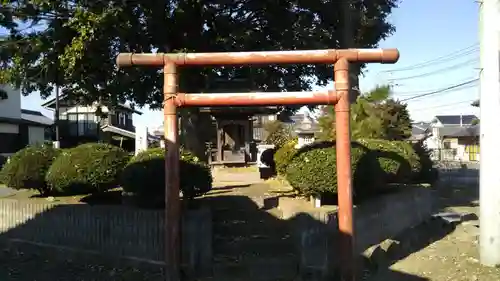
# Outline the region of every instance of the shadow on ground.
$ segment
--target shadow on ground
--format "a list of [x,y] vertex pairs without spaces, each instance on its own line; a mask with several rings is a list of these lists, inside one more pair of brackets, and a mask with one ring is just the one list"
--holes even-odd
[[[24,203],[7,203],[6,199],[2,199],[0,246],[4,249],[0,252],[0,280],[32,281],[37,280],[164,280],[163,266],[150,262],[163,260],[163,230],[160,225],[164,215],[162,211],[142,210],[121,206],[101,206],[98,201],[88,201],[95,206],[80,204],[74,205],[34,206]],[[197,239],[212,241],[213,251],[213,276],[203,279],[220,281],[239,280],[265,281],[278,280],[318,280],[322,278],[337,280],[339,272],[334,272],[332,276],[318,276],[317,272],[305,270],[301,265],[300,239],[295,230],[298,224],[306,224],[312,228],[327,229],[322,223],[306,213],[289,220],[282,220],[278,210],[272,206],[259,205],[248,197],[231,195],[231,191],[242,192],[248,185],[239,185],[216,188],[217,196],[198,199],[201,204],[212,208],[213,222],[213,238],[201,235]],[[425,223],[403,233],[386,244],[382,241],[380,246],[371,253],[370,258],[360,257],[358,276],[364,276],[359,280],[423,281],[428,279],[394,271],[389,268],[394,263],[444,237],[453,231],[458,223],[476,217],[470,216],[455,222],[450,222],[440,217],[430,219]],[[439,197],[438,209],[461,206],[475,207],[478,196],[478,188],[472,184],[458,185],[455,179],[441,182],[435,189]],[[335,251],[339,246],[326,243],[321,246]]]
[[[162,260],[163,248],[163,230],[158,225],[162,218],[164,212],[149,210],[137,210],[120,206],[85,205],[83,204],[36,207],[24,205],[15,201],[10,207],[1,199],[2,209],[11,211],[2,215],[2,232],[0,239],[3,250],[0,254],[0,280],[17,280],[21,281],[46,280],[164,280],[162,265],[152,263],[152,252],[159,254],[158,260]],[[213,276],[205,279],[222,281],[227,280],[297,280],[300,270],[299,264],[300,258],[296,237],[292,232],[297,220],[282,220],[277,218],[276,209],[265,210],[246,196],[215,196],[210,198],[199,199],[202,204],[213,208],[213,270]],[[395,280],[426,280],[415,276],[410,276],[384,269]],[[321,223],[304,213],[300,219],[311,225]],[[302,280],[316,280],[317,276],[304,275]],[[197,239],[212,239],[201,235]]]

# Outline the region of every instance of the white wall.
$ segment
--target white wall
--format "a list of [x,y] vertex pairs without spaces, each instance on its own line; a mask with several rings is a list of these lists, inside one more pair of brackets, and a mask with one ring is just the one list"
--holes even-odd
[[424,143],[428,149],[436,149],[440,148],[440,143],[439,139],[435,136],[430,136],[424,140]]
[[19,132],[19,126],[15,124],[12,124],[0,123],[0,133],[7,133],[18,134]]
[[0,99],[0,117],[17,118],[17,119],[21,118],[21,91],[14,89],[9,86],[5,85],[0,85],[0,89],[4,90],[7,93],[8,97],[7,99]]
[[44,127],[40,127],[30,126],[29,128],[28,126],[29,138],[29,143],[30,145],[39,144],[43,143],[45,140],[45,131]]

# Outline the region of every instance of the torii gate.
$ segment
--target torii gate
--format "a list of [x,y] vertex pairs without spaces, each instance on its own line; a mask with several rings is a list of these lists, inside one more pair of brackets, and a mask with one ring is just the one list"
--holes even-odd
[[[336,134],[338,189],[338,224],[340,232],[339,244],[341,263],[342,281],[354,281],[354,248],[351,155],[349,84],[349,63],[395,63],[399,58],[398,49],[328,49],[326,50],[266,51],[254,52],[179,53],[136,54],[122,53],[117,56],[117,65],[121,67],[134,65],[160,67],[164,68],[164,134],[166,145],[165,167],[166,171],[165,214],[165,247],[166,281],[179,281],[180,257],[180,218],[181,214],[179,200],[179,153],[177,107],[241,106],[302,105],[334,105],[336,114]],[[310,92],[262,92],[240,93],[179,93],[177,88],[178,82],[177,67],[187,65],[209,66],[207,65],[268,65],[271,64],[334,64],[335,90],[329,90]]]

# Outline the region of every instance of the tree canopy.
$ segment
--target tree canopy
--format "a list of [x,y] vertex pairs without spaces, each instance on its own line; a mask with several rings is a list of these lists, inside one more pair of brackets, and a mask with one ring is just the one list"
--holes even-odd
[[[373,90],[358,97],[357,101],[351,105],[351,131],[353,139],[364,138],[368,138],[394,140],[403,140],[411,137],[411,121],[410,116],[405,104],[391,98],[391,91],[390,86],[378,86]],[[335,114],[333,106],[325,106],[322,115],[319,119],[319,123],[322,130],[320,138],[329,140],[335,137]]]
[[[21,88],[24,96],[38,90],[43,98],[49,96],[56,84],[70,97],[90,102],[96,101],[119,102],[130,101],[139,106],[160,107],[163,101],[160,69],[142,67],[118,69],[114,63],[118,52],[172,52],[191,51],[196,52],[338,48],[341,44],[343,24],[341,12],[342,1],[324,0],[179,0],[147,1],[131,0],[123,1],[85,0],[0,0],[0,27],[7,31],[0,42],[0,83],[6,83]],[[194,68],[182,69],[180,87],[185,91],[204,91],[214,78],[229,80],[240,77],[251,77],[252,85],[255,89],[279,91],[286,89],[293,91],[310,89],[315,84],[324,85],[332,79],[332,66],[318,65],[275,66],[257,67],[222,67],[214,69]],[[377,47],[380,41],[393,33],[394,27],[386,19],[396,6],[399,0],[359,0],[352,3],[354,44],[358,47],[369,48]]]

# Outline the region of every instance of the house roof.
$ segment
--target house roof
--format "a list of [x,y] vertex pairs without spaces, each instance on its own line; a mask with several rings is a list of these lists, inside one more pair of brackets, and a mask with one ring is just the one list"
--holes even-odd
[[426,122],[419,122],[415,123],[412,123],[412,134],[411,132],[410,140],[421,140],[425,138],[428,134],[428,130],[430,126],[430,123]]
[[424,122],[420,122],[418,123],[412,123],[412,135],[418,135],[425,134],[429,127],[430,127],[430,123]]
[[[106,124],[101,127],[102,131],[106,132],[110,132],[116,134],[133,139],[135,139],[136,134],[135,132],[113,126],[112,125]],[[159,136],[148,134],[148,139],[153,140],[157,140],[161,139]]]
[[446,125],[461,125],[459,124],[468,125],[472,125],[473,121],[478,119],[477,116],[473,115],[437,115],[436,117],[435,115],[435,120],[439,121],[441,124]]
[[103,132],[109,132],[113,133],[130,138],[135,138],[135,132],[134,132],[120,128],[110,125],[107,124],[101,127],[101,128]]
[[21,109],[21,118],[0,117],[0,123],[5,123],[12,124],[33,126],[42,127],[47,127],[52,125],[53,121],[49,118],[45,116],[41,113],[37,111],[36,111]]
[[443,137],[458,137],[475,136],[479,136],[480,126],[478,125],[474,125],[472,126],[451,126],[438,128],[439,132],[439,135]]
[[32,122],[41,124],[42,125],[50,126],[54,123],[53,120],[43,115],[41,112],[37,111],[29,110],[25,109],[21,109],[21,119],[24,120]]
[[[117,105],[117,106],[123,109],[131,111],[134,113],[141,115],[142,115],[142,112],[139,111],[134,109],[131,106],[121,103]],[[55,98],[53,98],[40,105],[43,107],[50,107],[55,106]],[[59,97],[60,102],[61,100],[65,100],[68,96],[67,94],[64,94]]]

